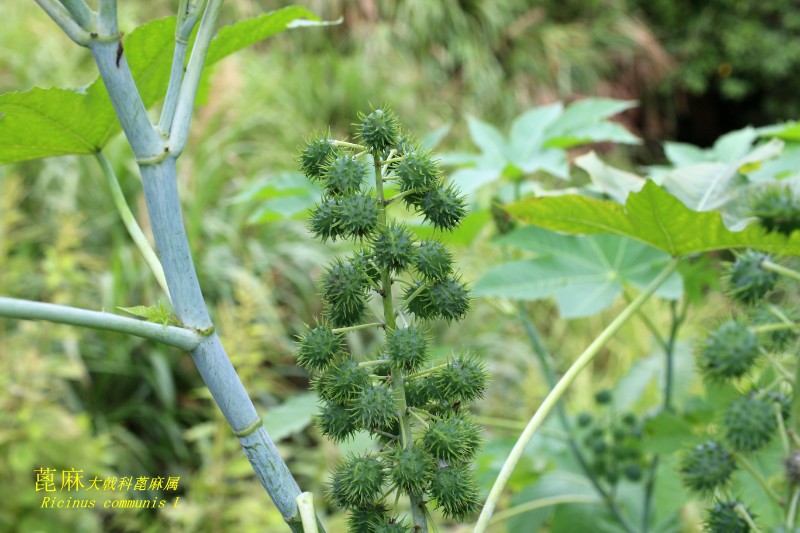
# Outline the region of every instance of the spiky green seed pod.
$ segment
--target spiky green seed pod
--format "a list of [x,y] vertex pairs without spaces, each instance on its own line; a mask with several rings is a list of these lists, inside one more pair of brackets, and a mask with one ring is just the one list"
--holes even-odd
[[451,185],[445,188],[439,187],[433,187],[424,194],[416,205],[419,210],[424,216],[426,220],[431,222],[438,229],[449,231],[455,229],[466,215],[466,200],[455,187]]
[[606,389],[607,390],[602,390],[596,393],[594,398],[596,403],[599,405],[606,405],[610,404],[613,398],[611,391]]
[[750,369],[759,355],[759,348],[757,338],[744,323],[734,320],[729,320],[713,331],[701,346],[699,357],[699,366],[705,377],[714,380],[722,380],[740,377]]
[[372,242],[372,255],[376,265],[380,268],[396,273],[407,268],[413,261],[416,256],[417,250],[414,244],[414,237],[408,229],[403,224],[390,224],[379,229],[373,237]]
[[761,265],[769,256],[760,252],[748,251],[737,256],[736,260],[730,267],[727,279],[728,292],[736,300],[745,304],[753,304],[762,300],[768,292],[772,290],[778,279],[778,274],[771,271],[764,270]]
[[330,402],[325,402],[320,413],[315,419],[317,425],[325,436],[335,442],[340,442],[350,439],[359,428],[353,411],[338,404]]
[[409,449],[405,449],[399,446],[394,449],[390,458],[391,466],[390,477],[394,485],[401,491],[407,494],[420,495],[431,479],[434,465],[431,457],[426,451],[415,445]]
[[371,386],[371,380],[368,372],[354,360],[348,359],[332,365],[312,384],[322,399],[341,405],[348,404],[357,398],[366,388]]
[[427,240],[421,242],[417,251],[415,265],[418,272],[427,280],[436,281],[440,281],[445,279],[451,275],[453,271],[453,260],[452,255],[443,244],[435,241]]
[[321,239],[323,243],[330,239],[335,242],[337,238],[342,238],[345,234],[340,224],[341,204],[337,198],[327,198],[312,208],[308,218],[308,229],[315,237]]
[[[709,533],[747,533],[751,531],[749,524],[739,515],[735,508],[741,503],[733,499],[724,501],[717,501],[707,510],[704,523],[705,530]],[[747,509],[748,514],[752,517],[754,515]]]
[[733,401],[726,412],[722,423],[725,433],[725,440],[734,450],[744,452],[751,452],[759,449],[766,445],[776,433],[778,428],[775,411],[774,403],[751,396],[744,396]]
[[577,416],[576,421],[577,425],[582,428],[586,428],[590,427],[593,422],[593,418],[591,414],[587,412],[582,412]]
[[751,205],[751,214],[759,218],[762,226],[769,231],[775,231],[787,235],[800,228],[800,195],[796,194],[791,184],[764,187],[752,196]]
[[408,525],[402,521],[396,521],[395,519],[391,519],[384,523],[377,525],[373,533],[409,533],[410,530]]
[[435,458],[451,464],[463,463],[468,461],[474,456],[481,442],[481,432],[477,424],[471,418],[461,415],[441,419],[431,422],[425,431],[422,440],[422,446]]
[[375,152],[382,153],[391,146],[395,145],[400,133],[398,117],[390,109],[377,109],[372,111],[369,115],[359,114],[361,120],[359,137],[363,143],[370,151]]
[[380,284],[382,279],[382,275],[381,272],[376,265],[374,259],[373,254],[363,250],[359,250],[350,258],[349,262],[357,265],[365,274],[368,279],[375,283]]
[[705,494],[713,492],[716,488],[727,486],[736,467],[732,454],[726,450],[724,446],[713,440],[711,440],[697,446],[685,453],[681,460],[679,469],[685,486],[696,492]]
[[322,176],[324,167],[329,160],[337,156],[340,151],[330,139],[313,139],[308,142],[306,146],[302,149],[299,157],[300,169],[310,180],[319,180]]
[[637,482],[641,480],[643,476],[642,468],[638,465],[634,464],[628,464],[623,469],[623,475],[629,480],[633,482]]
[[401,192],[414,191],[424,192],[429,190],[437,184],[441,174],[441,170],[438,164],[432,157],[429,151],[418,149],[404,155],[404,159],[398,165],[395,172],[399,179]]
[[375,533],[375,528],[389,520],[388,511],[384,505],[378,504],[367,506],[350,508],[348,515],[347,523],[348,533]]
[[440,398],[439,392],[430,376],[426,376],[405,381],[406,402],[409,407],[424,408],[431,402],[439,400]]
[[[449,322],[461,320],[470,308],[470,301],[468,289],[457,277],[449,277],[443,280],[425,284],[419,281],[406,288],[403,296],[407,301],[408,310],[421,319],[430,319],[443,318]],[[414,293],[424,285],[425,285],[413,299],[409,300]]]
[[352,455],[337,466],[333,473],[329,489],[329,499],[340,508],[367,507],[373,506],[381,495],[381,491],[385,476],[382,463],[378,459],[368,456],[356,456]]
[[[766,325],[787,325],[781,317],[781,314],[790,321],[796,323],[800,322],[800,313],[795,309],[779,308],[776,306],[762,306],[751,311],[748,316],[748,322],[754,327]],[[797,337],[797,332],[791,328],[782,328],[763,333],[759,338],[763,340],[764,348],[778,352],[787,348],[790,342]]]
[[470,403],[476,399],[482,398],[489,378],[485,365],[473,357],[461,355],[452,360],[443,368],[437,371],[433,376],[433,380],[443,399],[450,402],[457,402]]
[[368,285],[368,280],[362,264],[356,261],[345,262],[338,258],[325,268],[320,280],[321,293],[325,306],[326,315],[335,327],[348,327],[359,323],[365,314]]
[[322,370],[326,367],[340,355],[344,348],[341,338],[334,334],[330,325],[324,322],[315,328],[309,329],[301,335],[298,343],[298,347],[295,353],[299,365],[307,369],[315,371]]
[[359,193],[345,195],[341,197],[338,212],[338,219],[339,229],[342,235],[349,237],[360,238],[369,237],[374,231],[378,224],[379,214],[380,210],[376,200],[371,196]]
[[427,339],[423,331],[419,327],[413,326],[395,329],[387,333],[386,338],[386,352],[391,362],[393,367],[409,372],[413,372],[420,368],[426,361],[428,357],[427,344]]
[[465,465],[459,466],[448,466],[436,469],[430,484],[429,493],[436,502],[437,508],[441,508],[444,515],[456,521],[463,521],[470,515],[476,512],[478,507],[478,495],[477,482],[473,472]]
[[384,429],[391,425],[397,418],[396,408],[392,391],[389,387],[379,385],[375,385],[364,388],[359,396],[353,402],[355,416],[361,426],[369,430]]
[[359,191],[364,181],[367,171],[367,166],[351,155],[347,154],[340,154],[323,167],[322,181],[326,193],[331,196],[338,196],[346,194],[351,194]]

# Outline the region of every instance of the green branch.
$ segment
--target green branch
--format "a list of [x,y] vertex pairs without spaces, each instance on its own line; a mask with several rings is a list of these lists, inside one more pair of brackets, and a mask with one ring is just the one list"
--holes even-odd
[[169,299],[170,295],[162,265],[153,249],[142,231],[129,207],[111,164],[102,152],[97,152],[96,157],[101,168],[106,182],[110,190],[113,202],[131,238],[155,277],[158,283]]
[[678,265],[678,259],[673,259],[636,299],[630,304],[617,316],[576,360],[544,400],[540,407],[531,419],[506,460],[492,488],[476,525],[475,533],[483,533],[486,529],[504,488],[526,447],[546,418],[580,373],[596,356],[611,337],[619,331],[623,326],[667,279]]
[[133,335],[179,348],[188,351],[194,350],[204,337],[198,333],[189,329],[164,325],[102,312],[81,309],[67,306],[2,297],[0,297],[0,316],[9,318],[46,321]]

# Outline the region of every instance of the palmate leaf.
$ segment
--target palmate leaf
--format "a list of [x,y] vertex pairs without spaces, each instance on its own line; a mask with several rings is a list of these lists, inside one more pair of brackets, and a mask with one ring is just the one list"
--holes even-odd
[[471,116],[466,119],[472,142],[480,149],[481,154],[443,154],[443,163],[450,165],[468,165],[455,171],[450,177],[464,194],[470,194],[502,177],[516,179],[540,170],[564,179],[569,178],[569,166],[565,149],[593,142],[613,142],[635,144],[640,140],[622,126],[607,120],[610,116],[635,106],[635,102],[618,100],[589,98],[572,104],[566,108],[560,103],[530,109],[519,116],[513,121],[507,137],[494,126]]
[[[121,129],[102,81],[98,77],[92,84],[82,89],[71,90],[56,88],[43,89],[39,88],[0,95],[0,164],[68,154],[90,154],[99,150]],[[143,102],[148,108],[164,97],[168,81],[174,43],[175,17],[152,21],[139,27],[124,39],[125,55]],[[328,24],[306,9],[295,7],[288,7],[221,28],[209,47],[207,59],[209,65],[253,43],[287,29],[304,26]]]
[[[575,236],[558,234],[532,226],[525,226],[503,238],[500,242],[537,254],[536,258],[502,264],[488,271],[476,284],[473,291],[476,296],[500,296],[524,300],[535,300],[554,296],[561,317],[574,318],[592,315],[610,306],[621,293],[625,283],[643,289],[659,274],[670,258],[667,254],[627,238],[610,235]],[[674,273],[659,289],[656,294],[667,299],[678,299],[682,292],[681,277]]]
[[649,179],[640,191],[629,195],[624,205],[608,200],[599,200],[577,195],[552,196],[525,200],[508,206],[508,212],[528,223],[551,230],[575,234],[610,234],[633,238],[677,257],[708,251],[735,248],[749,248],[780,255],[800,256],[800,231],[788,237],[777,233],[769,233],[755,222],[740,231],[732,231],[726,228],[719,213],[693,211]]

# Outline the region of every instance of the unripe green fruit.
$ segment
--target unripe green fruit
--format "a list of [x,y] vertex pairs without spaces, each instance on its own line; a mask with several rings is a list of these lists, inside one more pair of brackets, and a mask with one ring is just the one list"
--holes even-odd
[[326,165],[323,169],[322,181],[327,194],[331,196],[339,196],[345,194],[351,194],[359,191],[364,181],[367,170],[366,166],[352,156],[347,154],[341,154]]
[[337,198],[327,198],[315,206],[310,212],[308,220],[308,229],[318,238],[325,242],[329,239],[333,241],[345,235],[340,224],[341,204]]
[[404,225],[391,224],[380,228],[374,236],[372,242],[373,249],[372,254],[374,261],[379,268],[388,269],[395,274],[404,269],[413,262],[417,252],[414,242],[414,237]]
[[350,358],[339,363],[332,365],[313,384],[322,399],[341,405],[345,405],[357,398],[364,389],[371,386],[371,380],[368,372],[355,361]]
[[723,424],[726,440],[735,451],[750,452],[759,449],[768,444],[778,429],[773,403],[750,396],[745,396],[731,403],[724,417]]
[[405,154],[404,159],[397,165],[396,172],[400,182],[400,189],[402,192],[413,191],[425,192],[436,185],[441,173],[439,166],[433,159],[429,152],[418,149],[409,153]]
[[322,370],[330,364],[343,350],[343,346],[341,338],[334,334],[329,324],[323,323],[314,328],[307,331],[300,337],[298,347],[296,354],[298,364],[307,369],[316,371]]
[[423,435],[422,442],[423,447],[437,459],[442,460],[450,464],[462,463],[470,460],[474,455],[481,441],[480,430],[476,423],[471,419],[464,416],[454,416],[431,422]]
[[338,213],[339,217],[338,219],[339,229],[342,235],[349,237],[361,238],[370,236],[374,231],[378,224],[379,214],[380,210],[375,199],[367,194],[348,194],[341,198]]
[[429,492],[436,502],[437,508],[441,508],[444,515],[457,521],[461,521],[477,511],[478,503],[478,491],[474,473],[465,466],[447,466],[442,468],[437,468],[432,477]]
[[727,279],[728,288],[731,295],[736,300],[745,304],[752,304],[761,300],[775,285],[778,279],[778,274],[774,272],[765,270],[761,266],[763,261],[769,259],[768,255],[758,252],[748,251],[743,254],[739,255],[731,266]]
[[586,412],[581,412],[578,416],[576,420],[577,425],[582,428],[586,428],[590,426],[593,422],[593,418],[591,414]]
[[328,139],[315,139],[308,142],[305,148],[302,149],[299,159],[301,171],[311,180],[319,180],[323,172],[323,168],[327,162],[335,157],[341,151]]
[[691,490],[701,493],[709,493],[728,484],[736,466],[733,456],[718,442],[711,440],[692,449],[685,454],[681,460],[679,470],[683,478],[684,484]]
[[443,399],[450,402],[460,402],[469,403],[483,396],[489,376],[484,364],[476,359],[466,356],[459,356],[450,362],[443,368],[437,371],[433,376],[434,384],[439,391]]
[[363,388],[360,394],[353,402],[355,416],[360,426],[370,430],[383,430],[387,428],[397,419],[397,415],[392,390],[385,386],[376,385]]
[[759,218],[761,225],[769,231],[775,231],[788,236],[794,231],[800,228],[800,197],[795,192],[791,184],[763,188],[752,197],[751,206],[751,214]]
[[421,197],[416,205],[425,218],[433,224],[436,228],[449,231],[454,230],[466,215],[465,199],[452,185],[445,188],[436,186],[430,189]]
[[452,256],[445,246],[435,241],[427,240],[421,242],[417,251],[415,265],[418,272],[425,278],[432,281],[440,281],[445,279],[452,274],[452,265],[453,261]]
[[390,458],[391,464],[390,478],[396,487],[407,494],[421,494],[428,484],[431,478],[434,465],[431,456],[418,446],[414,446],[410,449],[395,448]]
[[379,284],[381,282],[382,274],[375,264],[373,255],[363,250],[359,250],[350,258],[349,262],[355,265],[364,272],[367,279]]
[[335,327],[347,327],[360,323],[365,313],[368,285],[368,280],[362,263],[355,261],[346,262],[337,258],[326,268],[321,277],[320,282],[321,293],[325,306],[326,315]]
[[[450,277],[443,280],[429,283],[408,303],[408,309],[420,319],[430,319],[443,318],[449,322],[462,319],[470,307],[470,298],[465,284],[455,277]],[[418,282],[405,289],[404,297],[408,300],[416,290],[423,285],[423,282]]]
[[[704,526],[707,533],[747,533],[751,531],[749,524],[736,512],[736,506],[740,504],[737,500],[716,501],[712,507],[707,510]],[[753,515],[748,511],[751,516]]]
[[598,392],[595,395],[595,402],[599,405],[606,405],[610,404],[613,398],[611,391],[606,389]]
[[380,496],[385,476],[381,462],[375,458],[367,456],[351,456],[339,464],[332,475],[329,493],[331,501],[338,506],[344,508],[371,506],[375,504]]
[[[769,350],[778,351],[786,349],[791,341],[797,337],[797,332],[790,328],[785,328],[763,333],[759,338],[764,341],[764,347]],[[767,307],[763,306],[755,309],[750,312],[748,318],[751,325],[755,327],[764,325],[781,324],[785,322],[774,313],[772,306]],[[779,308],[775,308],[790,321],[795,323],[800,322],[800,313],[795,309]]]
[[374,528],[374,533],[409,533],[409,527],[403,522],[399,522],[392,520],[382,524],[380,524]]
[[642,468],[638,465],[634,464],[629,464],[624,467],[623,472],[624,476],[629,480],[635,482],[640,481],[643,476]]
[[350,438],[359,429],[354,414],[351,410],[332,402],[325,402],[319,415],[315,420],[323,434],[335,442],[341,442]]
[[742,377],[752,366],[760,353],[757,338],[744,323],[735,320],[731,320],[724,323],[711,333],[701,347],[699,358],[699,366],[706,377],[713,380],[721,380]]
[[358,507],[350,507],[347,522],[348,533],[374,533],[376,527],[388,520],[388,512],[385,506],[381,504],[373,504],[373,505]]
[[427,346],[427,340],[423,331],[419,328],[415,326],[410,326],[406,328],[399,328],[388,332],[386,338],[386,352],[393,366],[400,369],[410,372],[416,371],[419,367],[425,363],[428,357]]
[[405,381],[406,402],[409,407],[425,408],[429,403],[439,399],[439,392],[430,376],[426,376]]
[[399,136],[399,123],[395,114],[389,110],[377,109],[367,115],[360,114],[361,122],[359,136],[361,140],[370,151],[382,153],[389,147],[395,144]]

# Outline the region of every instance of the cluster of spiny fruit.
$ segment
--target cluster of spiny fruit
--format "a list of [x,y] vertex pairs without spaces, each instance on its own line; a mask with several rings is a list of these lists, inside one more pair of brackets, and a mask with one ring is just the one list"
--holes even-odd
[[[483,363],[472,355],[456,355],[431,367],[426,321],[443,319],[449,322],[462,319],[470,307],[469,289],[454,270],[452,254],[438,239],[419,239],[409,226],[390,217],[390,211],[403,208],[420,214],[440,232],[455,230],[466,213],[465,200],[454,187],[448,186],[436,160],[407,134],[402,133],[394,113],[380,108],[361,118],[356,143],[337,141],[326,136],[311,139],[302,150],[298,161],[305,176],[321,185],[323,198],[309,213],[309,231],[322,240],[352,239],[355,252],[328,264],[321,275],[320,286],[325,316],[301,335],[296,353],[298,363],[312,374],[312,385],[323,403],[316,423],[324,435],[338,443],[363,430],[376,438],[375,451],[348,457],[333,470],[328,496],[332,503],[349,511],[348,524],[350,531],[410,531],[412,526],[388,508],[392,493],[408,496],[415,526],[428,517],[426,502],[432,502],[447,517],[460,521],[477,509],[477,486],[471,464],[481,441],[481,429],[465,408],[483,395],[489,377]],[[344,333],[363,328],[379,328],[385,331],[385,341],[372,357],[360,359],[347,350]]]
[[[773,377],[787,371],[778,362],[789,354],[797,340],[798,316],[790,310],[769,302],[768,295],[777,285],[780,269],[767,254],[749,251],[739,255],[730,267],[727,277],[728,292],[738,303],[748,306],[748,314],[726,320],[709,333],[699,349],[698,365],[706,382],[713,383],[727,382],[751,383],[749,390],[732,400],[719,421],[720,434],[684,452],[679,467],[685,485],[694,492],[713,499],[706,513],[706,529],[713,533],[752,531],[755,516],[741,500],[729,494],[734,473],[743,465],[751,471],[747,457],[763,449],[781,432],[786,443],[790,442],[786,431],[791,415],[791,379],[786,375],[777,380]],[[786,482],[795,488],[800,487],[800,471],[797,450],[789,453],[785,463]],[[775,367],[775,373],[760,371],[757,362],[765,358]]]

